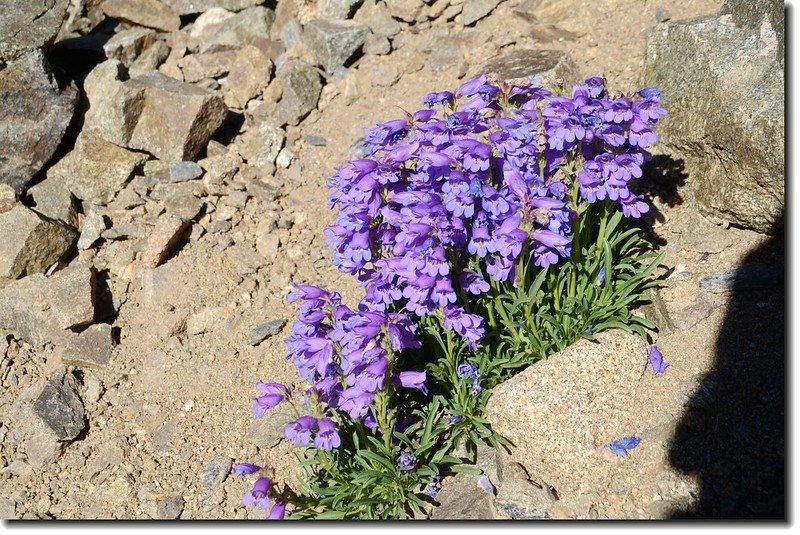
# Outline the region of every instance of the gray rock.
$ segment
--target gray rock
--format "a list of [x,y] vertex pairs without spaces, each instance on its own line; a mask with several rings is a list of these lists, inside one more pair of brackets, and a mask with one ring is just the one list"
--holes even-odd
[[173,183],[180,183],[194,180],[201,177],[203,173],[203,169],[195,162],[189,161],[169,162],[168,169],[168,173],[169,181]]
[[16,192],[10,185],[6,184],[0,184],[0,214],[9,211],[16,205],[18,201],[18,197]]
[[295,18],[291,18],[283,27],[280,34],[282,42],[287,50],[303,43],[303,29],[301,23]]
[[476,475],[458,474],[456,476],[445,478],[442,483],[437,499],[440,505],[433,510],[430,516],[431,520],[478,520],[495,519],[492,496],[478,485]]
[[720,293],[734,291],[756,290],[773,287],[779,285],[782,279],[782,273],[777,268],[762,264],[746,264],[739,268],[713,274],[700,280],[699,287],[713,293]]
[[264,0],[159,0],[166,5],[179,15],[186,15],[199,13],[203,13],[215,7],[235,12],[264,3]]
[[105,0],[102,4],[102,9],[109,17],[164,31],[175,31],[179,29],[181,24],[178,14],[158,0]]
[[144,89],[139,87],[130,87],[122,82],[128,78],[125,67],[120,61],[112,59],[98,65],[89,73],[84,82],[84,90],[90,107],[86,112],[82,131],[86,134],[90,132],[107,141],[123,147],[127,147],[144,105]]
[[361,3],[361,0],[318,0],[317,5],[317,16],[327,19],[347,19],[350,12],[355,6]]
[[262,6],[256,6],[244,10],[215,25],[209,26],[206,30],[208,37],[200,42],[199,52],[210,52],[223,50],[238,49],[246,45],[257,45],[268,39],[271,27],[275,17],[274,11]]
[[66,183],[68,188],[78,199],[97,205],[107,205],[142,166],[148,158],[146,154],[127,150],[107,141],[92,133],[83,133],[77,138],[74,149],[48,170],[48,179],[60,180]]
[[264,121],[257,126],[249,129],[237,139],[233,146],[235,149],[250,166],[268,166],[273,164],[284,143],[285,137],[284,131],[273,123]]
[[191,221],[200,213],[206,203],[190,192],[175,192],[164,199],[165,207],[168,213],[186,221]]
[[66,441],[75,439],[85,428],[86,422],[84,407],[78,392],[78,384],[73,375],[62,370],[55,373],[46,384],[34,403],[33,410],[42,421],[55,433],[59,440]]
[[280,332],[287,322],[287,320],[283,318],[263,323],[255,327],[248,335],[248,345],[256,346],[268,338]]
[[199,478],[202,484],[207,488],[212,489],[222,484],[229,475],[233,466],[232,459],[226,456],[215,456],[199,473]]
[[661,24],[653,28],[648,40],[643,79],[644,85],[659,87],[662,93],[662,107],[670,112],[658,124],[662,150],[685,162],[686,173],[694,179],[687,182],[687,197],[697,203],[702,211],[724,218],[736,225],[765,233],[783,233],[784,204],[784,47],[783,4],[775,1],[757,3],[728,0],[718,16]]
[[4,103],[0,107],[0,146],[2,150],[0,157],[0,184],[7,184],[13,187],[17,194],[21,194],[34,175],[50,160],[59,144],[72,117],[78,95],[76,87],[72,83],[61,92],[53,77],[49,64],[41,51],[35,50],[5,65],[0,60],[0,100]]
[[82,368],[101,368],[106,366],[110,359],[113,346],[112,331],[112,326],[104,323],[91,326],[73,338],[62,355],[62,360],[65,364]]
[[465,0],[461,12],[454,20],[458,23],[467,26],[483,18],[496,8],[500,1],[501,0]]
[[666,8],[660,7],[656,10],[655,17],[656,21],[660,23],[666,22],[670,20],[671,18],[670,12]]
[[301,60],[290,62],[283,66],[278,75],[283,81],[283,90],[282,97],[278,105],[276,119],[281,124],[296,125],[312,111],[316,108],[321,93],[322,85],[319,74],[315,68]]
[[243,109],[250,100],[258,96],[268,85],[272,77],[272,62],[261,49],[248,45],[239,50],[230,68],[223,91],[225,96],[226,103],[235,108]]
[[115,59],[121,62],[125,65],[130,65],[148,48],[157,40],[157,33],[153,30],[145,28],[132,28],[119,31],[103,45],[103,49],[106,55],[109,59]]
[[528,83],[533,75],[539,76],[539,83],[546,87],[553,87],[563,85],[568,86],[579,81],[580,77],[576,66],[567,52],[559,50],[516,50],[502,55],[497,58],[491,60],[478,69],[479,73],[491,74],[502,80],[520,83]]
[[65,15],[67,6],[67,0],[5,0],[0,11],[0,64],[10,62],[25,54],[47,48],[52,42],[58,33]]
[[95,320],[95,304],[96,274],[94,269],[90,267],[71,265],[47,278],[42,278],[40,286],[47,296],[50,312],[60,329],[71,329],[89,325]]
[[127,89],[144,91],[144,99],[142,110],[127,146],[129,148],[147,151],[159,159],[180,161],[191,160],[205,147],[212,134],[222,122],[227,112],[226,106],[220,97],[196,86],[175,80],[157,72],[153,72],[129,80],[124,83]]
[[400,23],[394,19],[384,3],[383,2],[377,3],[376,0],[365,0],[363,4],[356,13],[354,20],[362,23],[368,26],[373,33],[387,37],[391,37],[396,35],[400,32],[402,27]]
[[40,214],[48,218],[59,221],[76,229],[78,225],[77,209],[74,197],[70,191],[68,182],[59,176],[52,176],[40,182],[34,186],[27,189],[26,194],[32,198],[35,204],[34,209]]
[[377,55],[383,55],[391,53],[391,44],[387,37],[376,34],[371,34],[366,40],[363,47],[364,54]]
[[153,517],[158,520],[174,520],[179,518],[183,512],[185,503],[183,496],[179,495],[156,499],[156,513]]
[[545,519],[550,517],[550,509],[557,500],[548,486],[531,481],[522,466],[513,462],[500,467],[495,506],[499,508],[513,519],[518,520]]
[[22,205],[18,205],[11,210],[0,215],[0,236],[4,236],[0,243],[0,288],[9,279],[13,279],[43,271],[66,254],[72,247],[77,239],[76,231],[57,222],[45,219]]
[[303,39],[308,49],[318,64],[322,66],[327,72],[331,73],[344,64],[365,41],[370,34],[370,28],[353,20],[324,20],[316,19],[308,22],[304,28]]
[[[253,419],[250,426],[250,437],[253,443],[259,447],[270,448],[274,446],[284,438],[284,431],[288,422],[296,419],[297,417],[294,410],[289,403],[283,403],[270,410],[262,417]],[[302,403],[302,399],[298,399],[299,402]]]
[[304,136],[304,140],[308,145],[315,146],[327,146],[328,141],[325,137],[313,134],[309,134]]

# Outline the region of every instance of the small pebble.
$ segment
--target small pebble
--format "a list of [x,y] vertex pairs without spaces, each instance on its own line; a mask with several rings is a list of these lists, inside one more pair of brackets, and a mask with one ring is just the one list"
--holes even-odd
[[322,136],[310,134],[303,137],[306,143],[312,146],[327,146],[328,140]]
[[287,321],[286,319],[282,318],[280,319],[274,320],[260,324],[251,331],[248,337],[248,343],[253,346],[257,346],[266,339],[278,333],[283,328]]

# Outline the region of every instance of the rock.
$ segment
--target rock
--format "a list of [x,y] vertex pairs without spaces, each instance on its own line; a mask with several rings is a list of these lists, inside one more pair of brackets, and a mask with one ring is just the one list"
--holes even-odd
[[347,19],[350,12],[354,7],[361,3],[361,0],[318,0],[317,5],[317,16],[326,19]]
[[616,437],[630,435],[628,416],[635,404],[647,347],[641,338],[621,331],[606,331],[595,335],[600,344],[582,339],[564,350],[536,363],[495,388],[487,404],[487,418],[495,431],[514,443],[513,459],[523,465],[538,483],[554,487],[561,496],[578,493],[581,472],[599,469],[596,450]]
[[166,61],[170,53],[170,47],[163,41],[157,40],[136,58],[136,60],[130,65],[129,72],[131,76],[137,76],[156,69]]
[[120,61],[112,59],[98,65],[89,73],[84,82],[84,89],[89,105],[84,118],[83,133],[93,133],[104,140],[126,148],[144,107],[144,89],[137,87],[130,87],[122,82],[127,79],[127,73],[124,66]]
[[656,21],[660,23],[666,22],[670,20],[671,16],[668,10],[662,7],[658,7],[656,11],[655,16]]
[[230,307],[206,307],[191,315],[187,321],[187,333],[191,335],[197,335],[217,331],[223,328],[230,323],[235,315],[235,310]]
[[557,499],[547,486],[530,481],[526,472],[519,464],[513,462],[500,467],[495,505],[513,519],[518,520],[545,519],[550,517],[550,509]]
[[68,183],[59,176],[52,176],[27,189],[26,194],[32,198],[36,212],[48,218],[58,221],[76,229],[78,225],[78,219],[76,205],[74,198],[69,189]]
[[186,221],[191,221],[198,215],[205,205],[204,201],[198,198],[190,192],[177,192],[170,195],[164,199],[165,207],[168,213]]
[[401,31],[402,25],[394,19],[384,3],[378,3],[374,0],[365,0],[363,4],[356,13],[354,20],[367,25],[374,34],[381,35],[387,37],[393,37]]
[[159,218],[154,229],[149,237],[141,259],[144,266],[150,268],[154,268],[163,263],[173,248],[180,240],[190,222],[171,215],[164,215]]
[[281,124],[297,125],[304,118],[317,106],[322,88],[318,72],[311,65],[301,60],[288,62],[278,73],[283,83],[283,90],[282,97],[277,107],[276,120]]
[[86,421],[84,407],[78,392],[78,383],[73,375],[62,370],[55,373],[45,385],[33,405],[33,410],[42,421],[55,433],[59,440],[66,441],[75,439],[85,429]]
[[279,236],[273,232],[266,232],[258,235],[256,241],[256,248],[259,254],[268,260],[273,260],[277,258],[280,243]]
[[91,133],[80,134],[76,141],[74,149],[48,170],[48,179],[64,181],[71,192],[80,200],[97,205],[104,205],[110,203],[114,197],[128,182],[147,159],[146,154],[126,150]]
[[292,18],[285,24],[281,30],[280,36],[284,46],[287,50],[302,44],[303,40],[303,30],[301,24],[296,18]]
[[172,183],[182,183],[200,178],[203,174],[203,169],[196,162],[188,161],[173,161],[169,163],[167,171],[168,181]]
[[229,457],[220,455],[215,457],[203,468],[199,474],[199,478],[202,484],[207,488],[212,489],[221,485],[230,474],[233,466],[232,459]]
[[184,498],[180,495],[176,495],[164,498],[159,498],[156,502],[156,514],[154,515],[154,519],[161,520],[172,520],[180,518],[180,517],[183,512],[185,504]]
[[660,289],[661,293],[669,311],[669,319],[679,331],[687,331],[703,320],[709,317],[718,306],[703,292],[698,292],[695,285],[688,283],[678,283],[673,287]]
[[430,520],[478,520],[495,519],[492,496],[480,487],[477,483],[476,476],[462,473],[444,480],[437,499],[440,505],[434,509],[430,516]]
[[376,34],[371,34],[366,40],[363,47],[364,54],[377,55],[383,55],[391,53],[391,45],[388,39],[384,36]]
[[597,518],[595,507],[595,503],[599,501],[599,496],[593,493],[585,493],[578,496],[572,496],[563,498],[554,503],[551,508],[551,515],[553,519],[592,519]]
[[484,64],[475,74],[482,73],[494,75],[501,80],[506,80],[511,82],[528,83],[532,76],[538,76],[540,84],[546,87],[553,87],[559,85],[568,85],[579,82],[580,77],[576,66],[567,52],[556,50],[517,50],[502,55]]
[[72,339],[62,355],[62,360],[65,364],[82,368],[98,368],[105,367],[110,360],[113,344],[111,324],[102,324],[92,325]]
[[238,11],[264,3],[263,0],[159,0],[166,5],[179,15],[186,15],[200,13],[204,13],[215,8],[221,8],[230,11]]
[[424,5],[422,0],[395,0],[387,3],[389,13],[395,18],[411,23],[417,19],[421,13]]
[[158,0],[105,0],[102,5],[103,11],[110,17],[143,26],[169,32],[179,30],[181,23],[178,14]]
[[279,333],[286,324],[287,320],[283,318],[274,320],[260,324],[252,330],[248,336],[248,345],[257,346],[266,339]]
[[659,290],[654,288],[646,290],[646,295],[650,302],[639,309],[645,317],[655,323],[657,329],[660,335],[665,335],[673,332],[678,328],[675,323]]
[[[49,64],[42,53],[36,50],[5,65],[0,60],[0,125],[0,145],[2,152],[0,159],[0,184],[9,184],[19,196],[33,177],[53,156],[71,120],[78,96],[76,87],[71,83],[61,92],[53,77]],[[0,33],[4,21],[5,13],[0,15]],[[42,4],[44,0],[30,3]],[[5,46],[0,39],[0,47]]]
[[363,45],[370,32],[369,27],[351,20],[322,20],[316,19],[308,22],[304,27],[303,39],[307,48],[315,59],[318,65],[322,66],[327,72],[331,73],[346,62],[355,51]]
[[196,86],[175,80],[157,72],[153,72],[125,81],[126,88],[135,90],[140,88],[144,93],[144,102],[140,115],[127,146],[134,149],[145,150],[161,160],[193,160],[205,147],[212,134],[222,122],[226,114],[227,110],[221,98]]
[[0,11],[0,64],[11,62],[18,58],[31,52],[38,51],[49,46],[58,33],[65,15],[67,6],[67,0],[5,0]]
[[271,27],[275,17],[274,11],[262,6],[256,6],[244,10],[216,24],[210,25],[205,28],[202,36],[198,38],[199,42],[199,53],[242,48],[247,45],[253,45],[257,46],[268,39]]
[[256,127],[249,129],[238,138],[234,146],[236,150],[249,165],[254,166],[265,166],[272,165],[283,145],[285,138],[285,134],[283,130],[274,124],[266,121],[261,123]]
[[33,435],[24,442],[25,450],[28,462],[39,469],[43,469],[59,460],[63,453],[64,448],[64,444],[56,440],[52,433],[48,431],[41,433],[37,433]]
[[0,184],[0,214],[10,211],[16,204],[18,200],[17,195],[15,191],[10,185],[6,184]]
[[714,293],[719,293],[735,291],[757,290],[776,286],[780,284],[782,279],[782,273],[775,267],[762,264],[752,263],[738,268],[713,274],[700,280],[699,286],[707,291]]
[[96,274],[93,268],[81,266],[69,266],[62,270],[58,271],[48,278],[42,278],[40,286],[47,297],[51,313],[60,329],[71,329],[89,325],[95,320],[96,282]]
[[191,54],[179,60],[178,64],[182,71],[185,82],[197,82],[206,78],[216,78],[228,73],[237,55],[236,51],[228,50],[224,50],[219,52],[211,52],[200,54]]
[[[289,403],[283,403],[270,410],[262,417],[253,419],[250,425],[250,438],[254,444],[260,448],[270,448],[274,446],[284,439],[284,431],[288,422],[297,418],[294,411]],[[302,399],[297,399],[298,402],[303,403]]]
[[456,22],[465,26],[470,25],[488,15],[500,2],[500,0],[465,0],[461,12],[455,19]]
[[322,136],[312,134],[304,135],[304,140],[308,145],[312,146],[316,146],[320,147],[327,146],[328,142],[326,138]]
[[11,520],[16,519],[16,502],[10,498],[4,497],[0,497],[0,518],[7,520]]
[[65,255],[73,246],[77,238],[77,232],[57,222],[43,218],[31,210],[20,204],[11,210],[0,215],[0,236],[4,236],[0,243],[0,287],[5,283],[4,279],[16,279],[22,276],[42,272]]
[[247,102],[259,95],[267,86],[272,76],[272,62],[259,48],[249,45],[244,47],[238,52],[229,72],[224,89],[226,103],[232,107],[242,109],[246,106]]
[[112,37],[103,45],[103,49],[106,55],[109,59],[115,59],[121,62],[125,65],[130,65],[141,55],[143,51],[151,46],[157,39],[157,34],[154,30],[143,28],[134,28],[130,29],[122,30]]
[[684,161],[687,175],[695,178],[687,182],[687,197],[696,202],[705,213],[721,217],[736,225],[765,233],[782,233],[784,208],[784,6],[778,2],[758,3],[727,0],[718,16],[660,24],[653,28],[648,40],[643,79],[645,85],[658,87],[663,95],[662,106],[670,113],[659,122],[658,129],[662,150]]

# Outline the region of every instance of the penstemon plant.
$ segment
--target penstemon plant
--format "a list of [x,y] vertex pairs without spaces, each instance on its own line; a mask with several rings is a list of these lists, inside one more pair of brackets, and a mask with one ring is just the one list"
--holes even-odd
[[[278,493],[271,478],[262,475],[244,501],[270,510],[270,517],[283,517],[287,505],[292,518],[419,518],[435,500],[442,477],[453,472],[475,470],[467,465],[481,440],[496,447],[507,444],[482,416],[491,388],[532,363],[607,328],[621,328],[645,337],[654,324],[630,311],[646,301],[644,290],[658,283],[651,276],[663,257],[652,252],[637,221],[650,207],[631,187],[657,138],[652,128],[664,114],[657,89],[646,88],[631,96],[608,96],[603,78],[591,77],[563,97],[536,85],[490,81],[484,76],[466,82],[457,91],[429,93],[423,101],[427,108],[365,131],[366,158],[350,161],[329,178],[332,206],[339,208],[336,223],[324,230],[338,270],[354,275],[366,291],[355,310],[345,305],[337,292],[297,284],[288,301],[300,303],[288,355],[308,384],[304,414],[287,424],[285,437],[297,444],[304,477],[295,491],[286,486]],[[258,416],[290,397],[284,385],[259,383],[253,411]],[[264,470],[254,465],[241,464],[236,472],[246,476]],[[464,458],[452,455],[462,445],[467,453]]]

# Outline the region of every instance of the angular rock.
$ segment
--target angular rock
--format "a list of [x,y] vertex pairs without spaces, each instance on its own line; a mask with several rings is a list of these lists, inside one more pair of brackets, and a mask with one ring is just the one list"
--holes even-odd
[[248,345],[256,346],[268,338],[277,334],[278,334],[285,325],[287,320],[283,318],[263,323],[255,327],[248,335]]
[[[35,50],[4,66],[0,63],[0,133],[0,184],[7,184],[13,187],[17,194],[21,194],[32,178],[53,155],[61,140],[71,120],[78,96],[76,87],[70,84],[62,92],[53,78],[49,64],[41,51]],[[6,15],[0,13],[0,20]]]
[[236,51],[227,50],[216,52],[211,52],[200,54],[191,54],[179,60],[178,65],[181,68],[185,82],[196,82],[205,78],[216,78],[228,73],[237,55]]
[[48,179],[62,180],[67,183],[69,190],[80,200],[98,205],[107,205],[127,183],[148,158],[146,154],[130,151],[104,140],[92,133],[80,134],[73,150],[48,170]]
[[166,215],[160,217],[148,240],[141,259],[144,266],[150,268],[155,268],[163,262],[180,239],[190,222],[171,215]]
[[617,331],[605,331],[595,336],[599,343],[581,340],[564,350],[536,363],[494,389],[487,405],[487,419],[495,430],[514,444],[513,459],[523,465],[537,482],[552,486],[562,495],[577,493],[582,471],[602,468],[596,462],[596,449],[614,438],[631,434],[628,420],[637,399],[643,363],[647,353],[647,346],[640,337]]
[[6,184],[0,184],[0,214],[4,213],[11,210],[17,203],[18,199],[15,191],[10,185]]
[[130,66],[129,70],[130,76],[135,76],[143,74],[149,71],[155,70],[166,61],[169,56],[171,48],[163,41],[157,40],[141,54],[136,59]]
[[371,32],[367,26],[351,20],[322,20],[316,19],[310,21],[305,25],[303,39],[308,49],[315,58],[317,63],[330,73],[343,65],[358,48],[362,46]]
[[194,180],[201,177],[203,173],[203,169],[195,162],[187,161],[181,162],[170,162],[168,168],[168,180],[172,183],[180,183]]
[[239,137],[234,145],[235,149],[250,166],[265,166],[272,165],[283,145],[285,138],[285,132],[274,124],[265,121],[261,123],[256,127],[252,127]]
[[497,487],[496,506],[513,519],[518,520],[545,519],[550,517],[550,509],[556,501],[556,497],[551,492],[549,487],[530,481],[524,469],[517,463],[501,465]]
[[104,324],[92,325],[72,339],[62,355],[62,360],[65,364],[82,368],[100,368],[106,366],[110,360],[113,346],[112,331],[112,325]]
[[670,112],[658,125],[661,146],[675,158],[685,160],[685,170],[692,179],[687,182],[687,196],[695,201],[704,212],[719,216],[737,225],[764,233],[782,233],[784,208],[784,9],[782,3],[773,1],[757,3],[727,0],[719,15],[656,25],[649,36],[643,78],[645,85],[659,87],[663,98],[661,106]]
[[317,5],[317,16],[326,19],[347,19],[349,14],[353,7],[361,3],[361,0],[318,0]]
[[83,222],[80,235],[77,244],[78,250],[86,250],[92,247],[96,241],[100,239],[102,232],[107,229],[107,223],[104,215],[98,211],[95,210],[88,213]]
[[68,182],[61,177],[52,175],[27,190],[25,194],[33,198],[35,211],[46,217],[59,221],[73,228],[77,228],[78,224],[77,210],[73,195],[70,191]]
[[67,0],[5,0],[0,11],[0,64],[11,62],[19,57],[34,51],[38,51],[49,46],[58,33],[66,14]]
[[73,375],[61,370],[54,374],[44,387],[33,406],[33,410],[42,421],[55,433],[59,440],[66,441],[75,439],[85,428],[86,422],[84,406],[78,393],[78,383]]
[[203,208],[205,203],[190,192],[177,192],[169,196],[164,201],[165,206],[168,213],[186,221],[194,220]]
[[179,29],[181,24],[178,14],[158,0],[105,0],[102,5],[102,9],[109,17],[164,31],[175,31]]
[[424,4],[422,0],[395,0],[387,3],[389,13],[395,18],[402,20],[409,23],[413,22],[418,18],[422,11]]
[[714,293],[765,289],[779,285],[782,281],[783,275],[780,270],[772,266],[754,263],[745,265],[739,268],[713,274],[700,280],[699,286],[705,290]]
[[196,86],[175,80],[157,72],[152,72],[126,81],[125,86],[130,89],[140,89],[144,91],[144,103],[140,115],[127,146],[134,149],[145,150],[161,160],[193,160],[198,153],[204,149],[212,134],[222,122],[227,110],[221,98]]
[[373,34],[366,39],[363,48],[364,54],[377,55],[384,55],[391,52],[391,44],[388,39],[384,36]]
[[46,293],[51,314],[60,329],[71,329],[91,324],[95,318],[95,302],[96,274],[94,269],[81,266],[69,266],[57,272],[48,278],[42,280],[41,289]]
[[540,84],[546,87],[552,87],[560,85],[570,86],[579,81],[580,77],[577,67],[567,52],[559,50],[544,49],[546,50],[517,50],[502,55],[484,64],[475,74],[481,73],[495,76],[501,80],[506,80],[511,82],[528,83],[532,76],[538,76]]
[[179,518],[183,512],[185,504],[183,496],[177,495],[161,498],[156,501],[156,511],[152,518],[159,520],[174,520]]
[[221,23],[233,17],[236,14],[221,7],[212,7],[198,16],[195,20],[189,32],[189,37],[198,42],[204,41],[212,36],[219,27]]
[[276,119],[281,124],[296,125],[312,111],[316,108],[322,89],[319,73],[311,65],[301,60],[286,63],[277,75],[283,80],[283,91],[281,100],[278,105]]
[[353,19],[367,25],[374,34],[381,35],[387,37],[392,37],[399,33],[402,27],[400,23],[394,19],[384,3],[379,3],[374,0],[365,0]]
[[215,457],[203,468],[199,474],[199,478],[202,484],[207,488],[215,488],[222,484],[231,472],[233,464],[230,457],[220,455]]
[[238,11],[264,3],[264,0],[161,0],[162,3],[166,5],[179,15],[186,15],[206,12],[213,8],[221,8],[230,11]]
[[154,30],[143,28],[133,28],[120,31],[113,36],[103,45],[103,49],[106,55],[109,59],[115,59],[120,61],[126,65],[131,65],[142,53],[146,49],[152,45],[157,39],[157,34]]
[[249,45],[242,48],[237,54],[228,74],[224,88],[225,99],[227,104],[232,107],[242,109],[246,106],[247,102],[259,95],[267,86],[272,76],[272,62],[259,48]]
[[199,42],[199,52],[211,52],[229,49],[237,49],[247,45],[258,45],[268,39],[271,27],[275,17],[274,11],[263,6],[256,6],[244,10],[216,24],[208,26],[204,32],[208,37]]
[[458,23],[467,26],[481,19],[490,13],[500,2],[500,0],[465,0],[461,12],[454,20]]
[[492,496],[478,485],[476,476],[462,473],[444,480],[437,499],[440,505],[433,510],[430,516],[432,520],[487,520],[495,519]]
[[3,238],[0,242],[0,286],[13,279],[43,271],[66,254],[73,246],[77,238],[76,231],[57,222],[43,218],[31,210],[20,204],[11,210],[0,215],[0,234]]
[[121,82],[127,79],[127,73],[124,66],[120,61],[112,59],[97,65],[84,80],[84,89],[89,105],[84,118],[83,132],[91,132],[107,141],[123,147],[127,147],[144,105],[144,90],[140,87],[131,87]]

